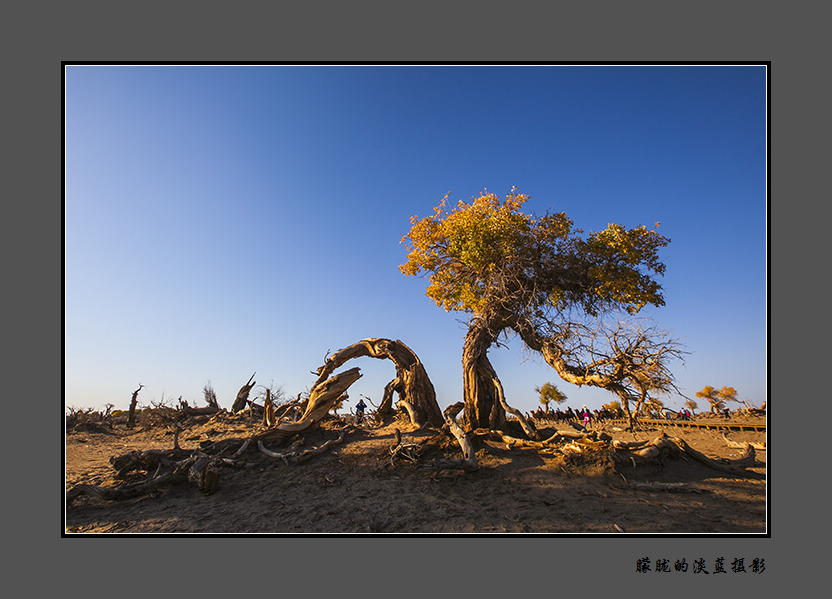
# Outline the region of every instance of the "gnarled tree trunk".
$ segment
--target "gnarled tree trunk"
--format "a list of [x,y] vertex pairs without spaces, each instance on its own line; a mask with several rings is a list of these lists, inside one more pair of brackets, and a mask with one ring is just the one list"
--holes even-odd
[[435,390],[422,364],[416,354],[401,341],[381,338],[367,338],[340,350],[328,357],[324,365],[317,369],[318,379],[312,389],[326,379],[337,368],[352,358],[367,357],[392,360],[396,368],[396,377],[385,386],[383,399],[379,409],[380,414],[392,412],[392,392],[398,392],[401,401],[406,404],[414,424],[419,425],[429,423],[435,426],[442,426],[444,418],[436,400]]
[[479,428],[496,429],[504,429],[506,414],[499,400],[495,383],[498,377],[487,356],[488,349],[496,340],[500,330],[496,332],[481,320],[475,319],[470,325],[465,339],[463,351],[463,375],[464,419],[465,428],[469,431]]

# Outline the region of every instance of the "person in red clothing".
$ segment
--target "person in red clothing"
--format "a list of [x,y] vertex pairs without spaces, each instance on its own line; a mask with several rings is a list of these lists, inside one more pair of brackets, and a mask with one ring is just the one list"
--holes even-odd
[[582,410],[583,422],[585,428],[589,429],[591,426],[591,414],[586,405],[584,405]]

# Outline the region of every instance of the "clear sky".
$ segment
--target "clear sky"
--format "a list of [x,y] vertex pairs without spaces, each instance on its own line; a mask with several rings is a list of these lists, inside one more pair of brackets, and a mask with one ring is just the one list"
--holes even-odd
[[[452,203],[488,191],[503,195],[513,187],[530,196],[526,212],[564,211],[584,231],[604,229],[611,221],[630,227],[661,223],[659,231],[672,242],[660,252],[668,270],[661,280],[667,306],[642,311],[681,341],[690,355],[672,367],[681,391],[690,398],[705,385],[736,387],[739,398],[760,406],[767,394],[767,71],[758,66],[75,66],[65,70],[65,404],[77,408],[125,407],[141,382],[140,405],[182,397],[192,405],[204,405],[202,389],[209,382],[226,408],[253,372],[257,383],[282,387],[288,397],[309,389],[326,354],[368,337],[400,338],[420,356],[434,384],[440,408],[462,399],[461,355],[467,315],[447,313],[424,295],[427,280],[403,276],[397,267],[407,259],[402,240],[412,215],[427,216],[447,192]],[[534,388],[550,380],[568,395],[567,406],[596,408],[616,398],[607,391],[573,387],[515,340],[489,353],[512,405],[526,412],[540,406]],[[362,358],[344,366],[359,366],[365,375],[349,391],[353,399],[364,393],[376,403],[395,370],[391,362]],[[669,407],[681,407],[683,397],[661,397]]]

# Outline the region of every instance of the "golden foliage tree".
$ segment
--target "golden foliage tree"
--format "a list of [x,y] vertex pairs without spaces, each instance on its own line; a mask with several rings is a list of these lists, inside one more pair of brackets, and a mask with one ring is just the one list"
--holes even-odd
[[614,400],[610,402],[602,405],[602,408],[611,412],[616,412],[621,408],[621,404],[618,400]]
[[[401,239],[408,251],[407,261],[399,268],[407,276],[428,275],[427,295],[447,311],[459,311],[471,315],[463,350],[465,420],[468,428],[502,428],[506,414],[499,399],[500,382],[486,354],[502,333],[516,332],[531,350],[539,351],[566,381],[607,387],[622,380],[619,375],[607,373],[605,381],[590,372],[572,371],[561,348],[574,332],[569,328],[576,318],[601,316],[620,310],[633,315],[647,305],[664,306],[660,284],[654,279],[666,270],[657,253],[670,240],[643,225],[630,229],[612,223],[605,230],[584,235],[563,212],[534,216],[520,211],[528,197],[513,190],[503,198],[486,191],[449,209],[447,194],[429,217],[411,217],[411,230]],[[641,375],[640,386],[645,387],[647,375]]]
[[542,386],[535,387],[535,391],[539,394],[539,402],[546,407],[547,411],[549,410],[549,404],[553,402],[560,404],[566,401],[567,397],[564,393],[557,388],[557,386],[549,382],[545,382]]
[[702,390],[697,392],[696,396],[709,402],[711,413],[716,413],[725,409],[727,402],[738,402],[737,397],[737,391],[733,387],[725,386],[718,390],[707,384]]

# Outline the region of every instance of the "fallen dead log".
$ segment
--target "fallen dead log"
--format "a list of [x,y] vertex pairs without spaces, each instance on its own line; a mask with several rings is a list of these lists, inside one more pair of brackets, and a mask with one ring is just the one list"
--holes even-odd
[[313,457],[324,453],[334,446],[343,442],[348,431],[344,428],[341,432],[338,438],[329,440],[319,446],[301,451],[292,451],[284,453],[276,452],[267,449],[261,440],[257,440],[257,447],[263,454],[273,458],[282,459],[288,465],[304,462]]
[[96,497],[105,501],[121,501],[148,494],[164,486],[175,484],[183,481],[185,477],[172,472],[146,481],[115,487],[108,487],[85,484],[78,484],[66,493],[66,502],[68,506],[81,496],[89,496]]
[[759,443],[747,442],[738,442],[728,439],[726,435],[723,433],[723,438],[726,442],[727,446],[733,448],[746,449],[749,445],[756,450],[766,450],[766,442]]
[[177,416],[188,418],[199,416],[213,416],[224,410],[216,406],[192,407],[186,404],[176,408]]
[[[179,483],[189,480],[198,486],[203,493],[213,493],[218,487],[220,466],[225,465],[238,465],[237,460],[220,457],[227,451],[234,450],[233,458],[239,457],[254,443],[263,451],[265,442],[280,443],[295,435],[316,429],[323,418],[349,386],[361,377],[359,369],[355,368],[333,376],[319,384],[311,391],[304,414],[298,422],[282,423],[245,438],[233,438],[202,444],[199,449],[189,452],[178,447],[178,433],[174,437],[175,449],[136,451],[110,459],[120,478],[135,470],[144,470],[150,476],[147,480],[111,488],[83,484],[77,485],[67,493],[67,505],[82,495],[90,495],[109,500],[122,500],[150,492],[162,486]],[[283,456],[287,460],[294,462],[304,461],[329,449],[332,445],[342,442],[345,434],[342,430],[341,436],[316,448]],[[244,388],[251,389],[253,376]]]
[[131,472],[138,470],[143,470],[149,473],[158,472],[163,469],[168,470],[173,470],[178,462],[190,456],[192,452],[176,448],[167,450],[160,450],[156,449],[141,451],[136,450],[123,455],[110,458],[110,463],[117,472],[116,476],[123,479]]
[[219,481],[219,470],[222,465],[240,465],[235,462],[205,455],[197,450],[187,457],[178,461],[172,461],[169,452],[149,450],[145,452],[133,452],[111,461],[115,467],[120,462],[127,470],[137,466],[143,468],[157,464],[155,472],[146,480],[114,487],[108,487],[85,484],[76,485],[66,493],[67,506],[71,505],[76,499],[84,495],[95,497],[107,501],[121,501],[149,494],[163,487],[174,485],[191,480],[204,494],[211,494],[217,489]]
[[509,450],[515,447],[526,447],[542,449],[550,449],[564,443],[578,443],[596,448],[603,448],[608,447],[612,439],[609,435],[595,431],[587,433],[574,433],[557,431],[549,437],[542,440],[522,439],[509,435],[501,430],[489,429],[476,429],[471,433],[478,436],[485,436],[491,439],[504,442]]
[[552,436],[545,440],[545,442],[554,442],[566,439],[572,440],[586,437],[589,433],[583,431],[573,432],[569,431],[557,430]]
[[712,469],[723,472],[736,473],[748,467],[756,464],[756,455],[753,447],[749,446],[747,452],[737,460],[729,461],[718,461],[709,457],[694,449],[682,439],[662,434],[645,447],[634,451],[630,451],[626,454],[631,460],[635,457],[653,461],[664,455],[676,457],[687,456]]
[[728,472],[734,472],[756,464],[756,453],[753,447],[749,445],[744,455],[736,460],[721,462],[708,457],[692,448],[684,441],[684,440],[673,437],[666,440],[679,447],[684,454],[689,456],[703,464],[713,469]]
[[526,447],[542,449],[551,445],[545,441],[538,441],[534,440],[517,438],[509,435],[499,430],[489,429],[476,429],[470,433],[479,436],[484,436],[490,439],[503,442],[509,450],[519,447]]
[[557,448],[561,453],[566,454],[581,454],[586,451],[586,447],[576,441],[572,441],[568,443]]
[[617,440],[612,442],[615,449],[624,450],[640,449],[649,444],[651,442],[648,440],[637,441],[627,442]]
[[730,465],[736,467],[753,467],[758,465],[759,463],[756,458],[756,449],[750,442],[745,448],[743,454],[738,458],[730,462]]

